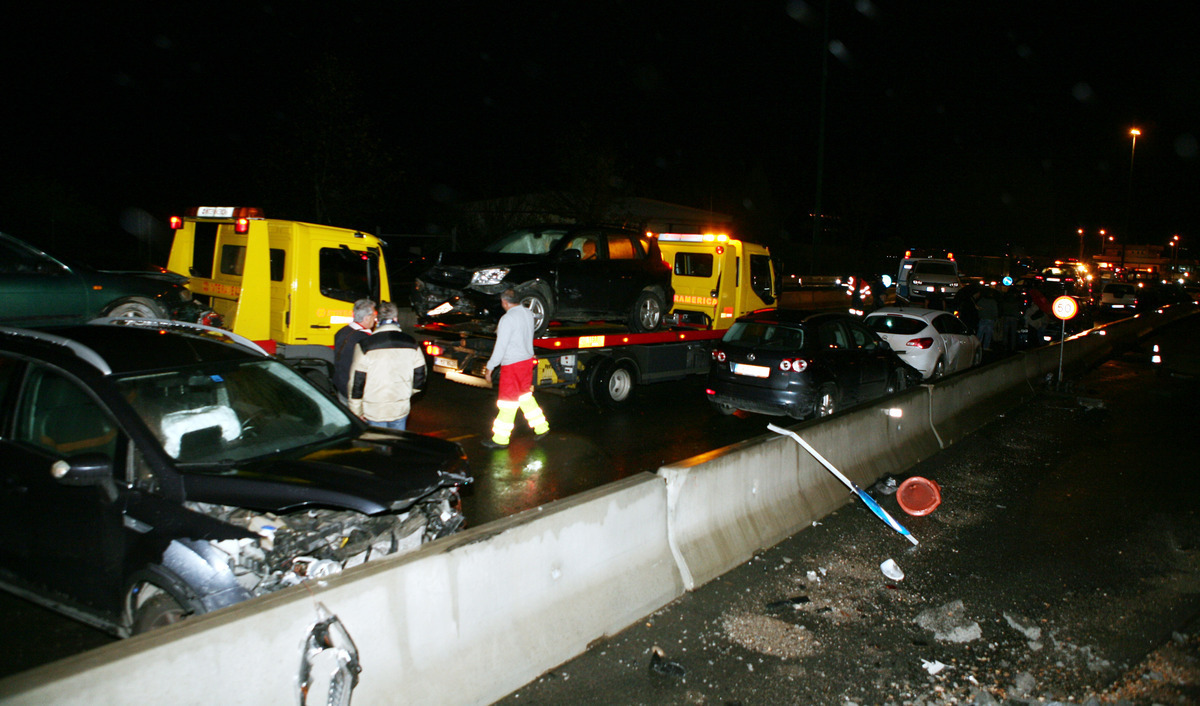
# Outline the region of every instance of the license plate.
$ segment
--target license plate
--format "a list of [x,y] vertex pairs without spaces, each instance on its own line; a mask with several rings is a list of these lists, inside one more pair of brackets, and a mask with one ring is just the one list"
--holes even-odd
[[761,366],[738,363],[732,363],[732,371],[734,374],[761,378],[766,378],[770,376],[770,368],[765,366]]
[[435,357],[435,366],[439,367],[449,368],[457,371],[458,366],[457,363],[454,359],[442,357]]
[[1114,304],[1113,303],[1112,308],[1116,309],[1121,308],[1125,308],[1125,305],[1121,304]]

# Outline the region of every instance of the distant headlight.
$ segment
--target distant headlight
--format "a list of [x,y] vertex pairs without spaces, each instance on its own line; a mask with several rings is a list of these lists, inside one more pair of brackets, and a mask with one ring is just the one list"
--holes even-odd
[[494,285],[502,282],[509,272],[509,268],[499,267],[494,268],[489,268],[476,271],[472,276],[471,285]]

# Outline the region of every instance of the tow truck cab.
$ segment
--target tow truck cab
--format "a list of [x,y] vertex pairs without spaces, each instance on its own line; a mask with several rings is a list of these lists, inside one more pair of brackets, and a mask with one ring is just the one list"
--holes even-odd
[[217,323],[287,358],[319,358],[331,361],[334,332],[352,320],[353,302],[363,297],[379,301],[391,300],[381,242],[374,236],[353,230],[286,220],[264,218],[261,209],[244,207],[196,207],[185,216],[170,218],[175,233],[167,269],[190,278],[188,286],[197,300],[207,304],[221,319]]
[[675,291],[671,312],[679,325],[693,325],[715,330],[726,330],[738,316],[751,311],[775,305],[774,271],[769,252],[764,246],[735,239],[723,234],[698,234],[660,233],[657,237],[662,255],[672,268],[672,285]]

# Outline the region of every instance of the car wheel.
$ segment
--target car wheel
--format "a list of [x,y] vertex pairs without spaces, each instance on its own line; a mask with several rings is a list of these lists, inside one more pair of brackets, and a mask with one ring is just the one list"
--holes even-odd
[[815,412],[815,416],[820,417],[827,417],[833,414],[837,408],[837,391],[835,385],[828,384],[821,387],[818,396]]
[[943,359],[939,358],[935,364],[933,371],[930,377],[931,380],[938,380],[945,376],[945,364]]
[[662,299],[655,291],[643,291],[639,296],[631,313],[630,326],[634,331],[643,332],[654,331],[661,327],[664,319],[664,305]]
[[113,305],[105,312],[105,316],[127,318],[158,319],[167,319],[167,314],[161,306],[152,300],[137,297],[122,300]]
[[982,361],[983,353],[982,348],[977,348],[973,357],[972,366],[979,366]]
[[893,373],[888,383],[886,395],[891,395],[906,389],[908,385],[908,381],[907,374],[902,370],[896,369]]
[[521,304],[530,310],[534,318],[535,329],[534,336],[541,336],[546,332],[552,315],[552,309],[548,295],[539,289],[528,289],[518,292]]
[[600,406],[608,408],[617,408],[630,400],[636,383],[633,365],[628,361],[609,361],[602,362],[596,369],[592,376],[589,388],[593,401]]
[[139,634],[154,629],[179,622],[190,616],[192,612],[185,608],[172,594],[151,583],[144,582],[131,592],[129,599],[130,628],[132,634]]

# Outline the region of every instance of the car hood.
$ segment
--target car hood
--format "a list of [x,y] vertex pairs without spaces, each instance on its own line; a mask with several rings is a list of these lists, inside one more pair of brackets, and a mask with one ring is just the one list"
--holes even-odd
[[468,485],[472,482],[461,447],[456,443],[407,432],[371,429],[355,437],[341,440],[296,454],[282,454],[227,466],[207,466],[182,469],[185,498],[190,501],[227,505],[280,514],[306,507],[322,507],[348,509],[370,515],[404,511],[427,495],[443,487]]

